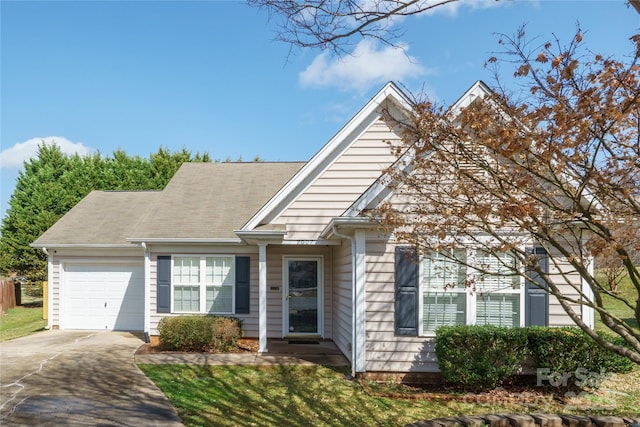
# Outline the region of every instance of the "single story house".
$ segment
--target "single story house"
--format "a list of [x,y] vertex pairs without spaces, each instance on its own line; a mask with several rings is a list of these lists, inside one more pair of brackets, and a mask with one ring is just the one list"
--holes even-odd
[[[163,317],[197,313],[231,315],[242,319],[246,336],[259,339],[259,352],[269,352],[268,339],[301,337],[331,340],[351,362],[353,372],[437,372],[433,343],[435,327],[447,323],[488,323],[517,326],[532,324],[563,326],[573,324],[555,299],[531,283],[517,282],[485,299],[470,291],[433,293],[433,287],[438,285],[437,260],[414,262],[404,255],[405,247],[362,214],[393,195],[384,181],[384,170],[397,161],[388,143],[401,137],[385,120],[385,114],[402,115],[411,104],[396,84],[388,83],[308,162],[184,163],[163,191],[93,191],[31,245],[48,253],[48,327],[64,329],[131,330],[157,336],[158,323]],[[453,105],[454,110],[489,92],[483,82],[477,82]],[[582,308],[582,319],[593,326],[593,311]]]

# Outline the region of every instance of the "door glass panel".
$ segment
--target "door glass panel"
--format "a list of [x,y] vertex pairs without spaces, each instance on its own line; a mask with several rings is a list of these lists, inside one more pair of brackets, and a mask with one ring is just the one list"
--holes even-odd
[[299,333],[314,334],[318,333],[318,261],[314,260],[290,260],[288,263],[288,291],[289,333]]

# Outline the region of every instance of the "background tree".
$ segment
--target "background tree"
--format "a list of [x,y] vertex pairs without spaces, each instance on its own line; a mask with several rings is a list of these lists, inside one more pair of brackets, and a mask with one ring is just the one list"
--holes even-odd
[[183,162],[211,162],[208,154],[192,153],[185,148],[173,153],[162,147],[147,159],[136,156],[131,157],[120,149],[115,151],[112,157],[103,157],[99,153],[85,156],[63,154],[57,145],[39,145],[37,157],[26,162],[24,170],[19,174],[14,192],[9,201],[9,209],[2,221],[0,241],[0,271],[5,274],[15,273],[33,280],[44,280],[47,276],[46,256],[41,251],[33,249],[29,245],[92,190],[144,190],[163,189]]
[[[411,243],[426,251],[471,246],[491,253],[512,252],[521,267],[501,265],[516,275],[538,274],[574,322],[602,346],[640,364],[640,330],[605,307],[605,296],[618,300],[640,323],[640,273],[631,256],[640,248],[640,65],[640,34],[632,37],[633,52],[625,62],[590,53],[583,47],[580,30],[566,47],[557,40],[541,45],[528,43],[523,29],[512,37],[501,35],[502,54],[489,60],[489,65],[515,64],[514,76],[522,89],[517,97],[503,90],[499,74],[495,91],[457,111],[448,111],[429,102],[415,102],[411,119],[403,123],[393,122],[403,132],[403,142],[393,147],[400,159],[389,171],[397,201],[385,203],[376,214],[398,240]],[[593,259],[604,254],[615,258],[632,283],[632,295],[617,294],[603,276],[594,274]],[[624,345],[595,333],[581,318],[581,308],[591,307],[606,327],[624,340]],[[560,271],[552,277],[526,248],[536,243],[551,254],[551,268]],[[577,275],[590,291],[570,279]],[[467,284],[474,287],[474,277],[469,277]]]
[[46,278],[46,261],[43,254],[30,248],[29,244],[68,210],[79,200],[74,189],[65,187],[61,178],[69,170],[70,160],[56,145],[48,146],[42,145],[39,149],[37,158],[25,163],[25,170],[20,172],[14,192],[10,199],[8,212],[2,223],[2,236],[0,236],[0,267],[4,273],[16,272],[20,275],[27,274],[31,277],[41,279]]
[[399,34],[397,28],[393,28],[393,19],[419,14],[459,0],[426,1],[422,0],[372,0],[368,1],[356,0],[247,0],[250,5],[267,10],[271,17],[277,18],[279,29],[277,39],[299,47],[327,48],[341,53],[353,38],[373,38],[392,45]]
[[172,153],[168,150],[161,147],[157,153],[151,155],[150,159],[151,173],[153,177],[153,181],[155,188],[161,189],[169,182],[175,173],[184,162],[210,162],[212,161],[208,153],[201,154],[197,153],[194,155],[184,147],[181,151]]

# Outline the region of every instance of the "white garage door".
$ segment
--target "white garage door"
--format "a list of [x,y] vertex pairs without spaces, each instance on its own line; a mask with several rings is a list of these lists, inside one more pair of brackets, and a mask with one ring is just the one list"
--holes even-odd
[[102,265],[80,264],[66,264],[64,272],[64,280],[65,284],[63,314],[65,321],[62,328],[73,329],[121,330],[140,331],[144,329],[144,270],[142,265],[126,264],[108,264]]

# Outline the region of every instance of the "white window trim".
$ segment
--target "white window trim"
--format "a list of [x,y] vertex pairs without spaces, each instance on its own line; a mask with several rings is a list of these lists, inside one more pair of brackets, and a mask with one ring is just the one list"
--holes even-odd
[[[206,254],[171,254],[171,268],[170,275],[171,279],[170,294],[170,301],[171,305],[170,312],[176,314],[201,314],[224,315],[235,315],[235,309],[236,292],[235,279],[237,273],[236,268],[236,254],[227,254],[210,253]],[[206,310],[206,291],[208,286],[216,286],[220,287],[229,285],[215,285],[206,281],[206,262],[207,258],[231,258],[233,262],[234,283],[231,285],[232,291],[231,311],[227,312],[211,312]],[[176,285],[174,282],[174,270],[175,258],[183,258],[181,257],[195,258],[199,258],[199,280],[197,284],[199,291],[199,311],[176,311],[174,305],[174,289]]]
[[[436,336],[435,331],[424,331],[424,293],[426,290],[426,283],[424,283],[424,265],[425,257],[422,255],[419,265],[419,302],[418,306],[419,336],[424,337],[432,338]],[[466,325],[476,325],[478,292],[469,287],[466,287]],[[525,296],[525,278],[519,275],[519,287],[518,292],[499,290],[490,293],[520,294],[519,326],[521,327],[525,326]],[[473,265],[469,260],[473,261],[475,259],[474,252],[478,249],[472,248],[466,248],[466,253],[467,261],[472,269]]]

